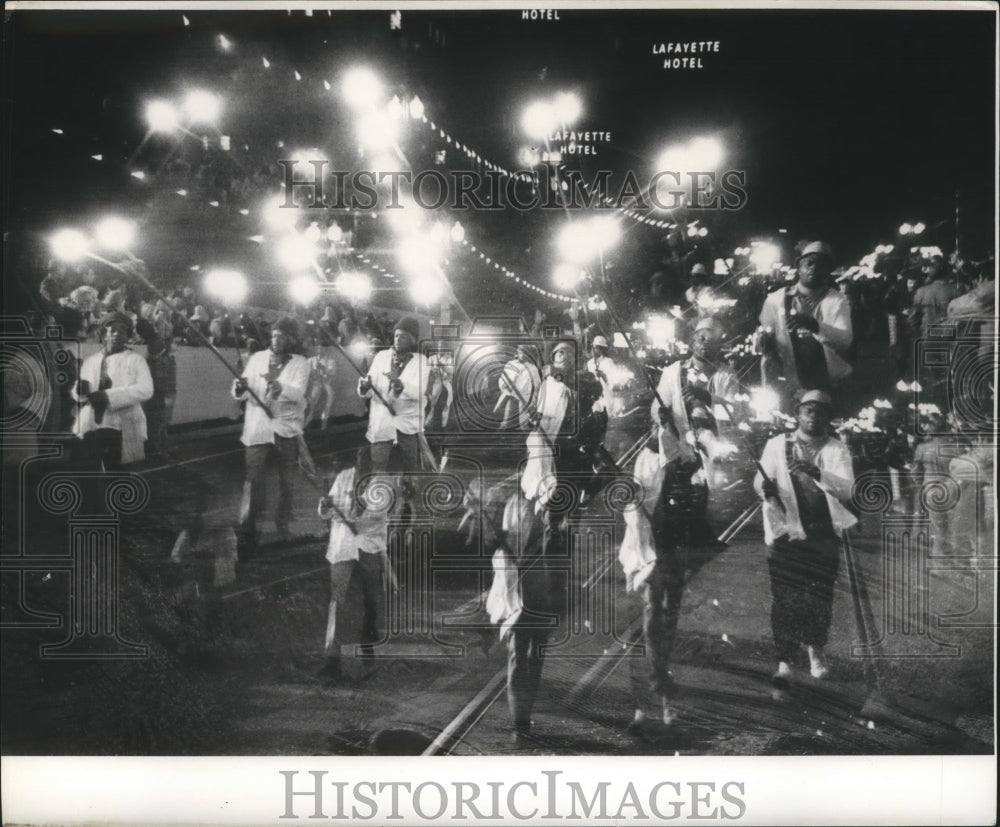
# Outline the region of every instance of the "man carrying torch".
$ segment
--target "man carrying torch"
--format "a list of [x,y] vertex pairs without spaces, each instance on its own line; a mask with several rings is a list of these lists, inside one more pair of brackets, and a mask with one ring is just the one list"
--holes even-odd
[[242,375],[233,382],[232,397],[238,401],[247,402],[241,441],[245,447],[245,478],[239,513],[238,539],[241,546],[252,549],[257,543],[257,519],[263,507],[264,477],[268,460],[273,457],[277,460],[279,479],[279,497],[275,520],[279,536],[287,536],[292,518],[293,481],[303,432],[307,389],[310,371],[308,360],[303,356],[293,352],[300,342],[298,325],[294,319],[284,318],[276,322],[271,331],[271,347],[257,352],[249,357]]
[[845,505],[851,498],[854,478],[851,456],[846,446],[828,432],[833,407],[829,394],[815,389],[804,393],[796,408],[798,428],[794,433],[775,436],[766,443],[754,487],[764,501],[764,526],[772,597],[771,626],[779,663],[772,680],[777,690],[787,689],[794,660],[801,644],[807,647],[812,677],[822,680],[829,672],[824,652],[830,626],[840,550],[840,534],[858,521]]

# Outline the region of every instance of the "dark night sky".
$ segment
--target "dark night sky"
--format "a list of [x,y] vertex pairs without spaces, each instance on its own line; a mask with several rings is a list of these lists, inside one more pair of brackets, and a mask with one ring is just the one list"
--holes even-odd
[[[155,213],[157,201],[128,177],[127,161],[143,140],[142,103],[151,96],[172,96],[196,82],[226,96],[223,132],[279,158],[275,141],[326,147],[339,168],[354,162],[349,115],[322,83],[360,60],[423,97],[429,114],[460,139],[498,163],[515,168],[521,145],[520,113],[526,102],[561,89],[577,90],[586,103],[581,128],[612,131],[613,143],[582,164],[589,176],[600,166],[648,177],[652,163],[666,144],[702,133],[720,135],[727,148],[727,166],[747,171],[749,201],[740,213],[706,219],[726,253],[752,236],[789,228],[789,238],[828,237],[849,263],[890,237],[902,219],[939,223],[942,246],[951,246],[955,191],[960,189],[964,227],[973,256],[992,252],[995,124],[995,18],[992,12],[559,10],[559,21],[522,21],[520,11],[410,11],[403,7],[403,34],[389,32],[389,12],[262,12],[188,11],[186,28],[179,10],[151,12],[13,12],[5,24],[5,211],[8,232],[29,236],[96,210],[131,205],[159,244],[161,261],[194,242],[179,239],[175,217]],[[492,214],[470,217],[471,234],[513,267],[531,268],[555,216],[522,217]],[[663,70],[654,42],[720,40],[720,53],[704,55],[704,70]],[[167,150],[161,139],[143,147],[133,161],[147,168]],[[656,241],[656,230],[638,225],[627,236],[643,249]],[[220,54],[212,39],[221,31],[237,45],[231,55]],[[419,160],[436,148],[426,141],[408,149]],[[261,54],[272,60],[272,70],[262,68]]]

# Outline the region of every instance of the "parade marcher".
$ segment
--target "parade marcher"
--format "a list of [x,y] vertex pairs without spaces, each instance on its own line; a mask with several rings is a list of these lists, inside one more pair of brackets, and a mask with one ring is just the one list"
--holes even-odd
[[162,455],[168,452],[167,428],[171,420],[177,389],[177,373],[176,360],[171,350],[171,339],[164,340],[154,333],[147,341],[147,363],[153,383],[153,396],[142,405],[147,418],[148,442],[149,454]]
[[832,248],[824,242],[814,241],[804,247],[797,261],[798,280],[793,286],[780,288],[766,297],[759,319],[767,334],[764,341],[765,356],[763,363],[766,384],[777,385],[785,390],[785,403],[791,401],[798,390],[819,389],[829,392],[851,375],[853,369],[850,361],[853,338],[850,304],[839,291],[830,289],[833,260]]
[[335,383],[337,371],[337,361],[333,354],[326,352],[322,346],[315,345],[309,348],[310,381],[307,390],[307,405],[304,421],[307,425],[319,415],[321,429],[325,429],[333,411],[336,393]]
[[518,344],[515,358],[506,363],[498,380],[500,395],[494,408],[494,412],[500,411],[502,416],[500,430],[516,429],[524,429],[528,424],[531,411],[541,384],[541,375],[529,352],[528,345]]
[[904,323],[912,306],[916,283],[914,279],[907,277],[911,274],[904,270],[889,285],[884,297],[884,304],[886,311],[888,342],[893,354],[896,370],[896,378],[912,379],[912,338],[908,324]]
[[[620,554],[628,585],[641,593],[643,600],[643,639],[646,649],[646,674],[637,665],[632,668],[632,687],[637,705],[628,733],[641,736],[646,725],[649,692],[656,698],[656,716],[667,726],[677,718],[672,699],[677,691],[669,667],[675,639],[684,585],[684,554],[689,550],[722,545],[708,523],[709,476],[705,468],[713,456],[708,449],[718,430],[711,412],[712,396],[709,387],[721,394],[730,380],[720,376],[718,384],[711,383],[718,375],[714,367],[722,324],[707,318],[700,323],[695,335],[692,359],[670,365],[661,380],[654,409],[656,436],[637,458],[634,474],[645,495],[642,502],[626,512],[626,535]],[[693,383],[686,374],[700,372]],[[711,375],[700,373],[705,368]]]
[[362,657],[372,657],[372,645],[379,640],[385,624],[385,602],[386,582],[396,592],[398,586],[387,551],[387,511],[371,492],[380,479],[369,473],[367,447],[357,451],[355,464],[339,471],[328,494],[319,500],[318,515],[331,523],[326,558],[330,564],[331,589],[324,649],[327,659],[319,675],[331,682],[342,678],[342,647],[360,643]]
[[[559,618],[565,611],[563,588],[551,568],[551,562],[566,555],[568,509],[555,510],[550,502],[566,499],[556,492],[561,484],[580,488],[593,468],[594,443],[604,439],[597,420],[580,424],[580,432],[589,436],[574,435],[576,418],[576,394],[569,383],[577,379],[573,362],[573,346],[561,341],[553,349],[532,418],[532,430],[527,438],[528,458],[521,479],[521,495],[512,499],[514,513],[520,515],[519,524],[528,523],[532,511],[541,516],[541,542],[518,543],[513,550],[517,555],[516,610],[509,616],[498,615],[493,618],[502,624],[508,647],[508,701],[515,737],[523,737],[530,731],[532,711],[540,682],[544,647],[552,630],[553,618]],[[505,530],[509,531],[510,521],[505,513]]]
[[[282,318],[272,326],[270,348],[253,353],[247,360],[242,376],[233,383],[232,398],[247,404],[241,441],[245,447],[245,477],[240,506],[238,536],[241,546],[253,548],[257,541],[257,520],[263,509],[265,474],[269,458],[275,457],[278,465],[279,493],[275,522],[279,535],[287,535],[293,515],[292,504],[294,471],[299,457],[299,441],[303,434],[306,399],[310,368],[306,358],[294,352],[300,342],[298,325],[292,318]],[[259,405],[258,400],[268,406],[270,413]]]
[[704,319],[714,314],[713,305],[715,298],[715,293],[711,283],[711,276],[703,263],[695,263],[691,269],[690,274],[690,286],[685,292],[685,297],[691,308],[695,310],[698,319]]
[[[658,423],[661,418],[659,407],[661,401],[670,411],[674,425],[682,442],[686,445],[696,445],[706,467],[717,456],[716,447],[722,445],[714,438],[719,435],[713,431],[716,409],[720,404],[726,412],[725,404],[732,401],[739,387],[737,379],[731,368],[721,361],[721,347],[725,334],[724,324],[715,318],[706,318],[699,321],[691,338],[691,358],[670,363],[662,372],[657,387],[657,396],[651,406],[651,420]],[[709,420],[710,426],[701,438],[694,432],[706,428],[696,428],[693,415],[696,411],[700,414],[699,420]],[[713,484],[712,476],[706,472],[706,483]]]
[[942,324],[947,320],[949,304],[957,297],[958,293],[953,283],[948,280],[949,272],[947,264],[940,259],[930,264],[927,270],[927,282],[917,289],[913,296],[912,303],[907,313],[908,322],[914,339],[928,339],[932,327]]
[[163,340],[172,338],[173,330],[173,320],[174,314],[173,310],[164,299],[158,298],[154,306],[154,310],[151,319],[156,333]]
[[87,467],[114,470],[144,458],[144,442],[147,436],[147,425],[142,403],[150,399],[154,393],[153,381],[145,359],[126,348],[133,331],[132,320],[122,312],[112,312],[103,318],[100,327],[104,335],[103,348],[83,361],[80,369],[79,380],[73,394],[79,404],[74,431],[82,440],[82,461]]
[[667,466],[660,462],[658,438],[651,437],[636,459],[633,475],[643,498],[627,507],[624,513],[626,532],[618,555],[626,577],[626,590],[638,592],[643,600],[642,640],[646,656],[643,662],[633,661],[630,676],[635,706],[634,718],[628,729],[629,734],[639,736],[643,734],[650,708],[650,693],[656,700],[655,714],[666,726],[674,722],[676,713],[671,700],[676,691],[669,668],[680,612],[680,603],[684,585],[683,570],[666,521],[667,515],[662,497],[665,477],[677,474],[677,461]]
[[[935,260],[926,269],[927,281],[914,292],[912,304],[907,314],[910,335],[913,342],[926,341],[932,338],[932,331],[949,323],[948,314],[949,305],[958,295],[954,284],[949,280],[950,272],[947,264],[941,260]],[[928,370],[925,365],[914,364],[914,376],[921,383],[923,398],[945,406],[948,402],[946,383],[942,381],[938,371]]]
[[454,366],[452,354],[445,352],[436,352],[428,356],[429,370],[429,389],[427,395],[427,405],[425,416],[427,427],[438,433],[443,432],[449,424],[451,409],[454,398],[453,378]]
[[805,391],[796,408],[798,431],[773,437],[766,445],[759,464],[768,478],[758,472],[754,487],[764,500],[764,525],[772,599],[771,626],[779,663],[772,681],[779,692],[787,688],[796,654],[802,644],[807,647],[812,677],[822,679],[829,671],[824,652],[831,621],[835,582],[838,570],[841,532],[853,526],[858,520],[843,504],[850,501],[854,480],[851,456],[846,446],[828,432],[833,407],[831,397],[821,390]]
[[[930,412],[926,418],[923,430],[929,435],[915,446],[913,460],[916,491],[919,491],[932,484],[939,484],[948,478],[951,459],[950,450],[953,444],[944,418],[939,410]],[[930,509],[929,517],[931,526],[932,552],[933,556],[945,556],[952,553],[952,526],[955,515],[949,509]]]
[[370,400],[370,413],[366,437],[371,445],[371,461],[373,474],[383,473],[388,467],[393,444],[397,445],[402,455],[404,471],[412,473],[421,471],[421,452],[419,440],[424,431],[424,414],[429,384],[429,365],[425,356],[416,350],[419,337],[419,322],[414,316],[404,316],[394,326],[392,347],[376,353],[365,375],[359,378],[357,392],[360,397]]
[[602,410],[610,411],[612,400],[611,387],[608,375],[608,371],[613,368],[613,362],[608,355],[609,349],[608,339],[602,335],[596,335],[593,340],[591,347],[592,355],[585,364],[586,370],[600,381],[602,388],[601,398],[594,404]]
[[324,306],[322,315],[317,324],[317,328],[319,339],[320,346],[330,346],[339,340],[338,325],[339,327],[339,318],[336,311],[332,305],[328,304]]

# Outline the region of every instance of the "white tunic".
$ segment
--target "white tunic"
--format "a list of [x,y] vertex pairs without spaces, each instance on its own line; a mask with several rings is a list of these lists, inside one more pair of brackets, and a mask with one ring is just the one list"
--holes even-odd
[[644,447],[635,461],[634,478],[641,488],[642,500],[628,506],[624,512],[626,531],[619,552],[618,558],[626,578],[626,591],[634,591],[640,588],[651,573],[656,561],[656,556],[650,519],[661,491],[665,468],[660,464],[658,454]]
[[525,496],[529,499],[537,499],[536,508],[541,508],[548,501],[556,484],[554,446],[572,399],[572,393],[566,385],[549,376],[542,383],[536,408],[540,418],[539,424],[527,437],[528,458],[522,475],[521,486]]
[[[387,509],[375,507],[369,508],[356,515],[352,511],[356,473],[356,469],[352,467],[339,472],[328,494],[339,512],[333,508],[325,509],[320,505],[317,512],[322,519],[330,519],[331,523],[326,558],[331,564],[359,559],[359,552],[378,554],[387,551]],[[342,515],[352,521],[353,529],[344,522]]]
[[[787,463],[785,441],[795,438],[794,434],[783,434],[772,438],[765,446],[760,463],[765,472],[778,485],[778,496],[784,508],[784,514],[772,501],[765,501],[763,509],[765,541],[769,547],[776,539],[786,535],[788,539],[799,540],[807,539],[800,518],[798,504]],[[854,483],[852,459],[847,447],[836,438],[830,438],[818,452],[815,464],[820,470],[820,477],[817,484],[825,493],[834,529],[838,532],[857,524],[857,519],[842,503],[850,500]],[[759,495],[763,493],[763,478],[758,471],[754,484]]]
[[371,389],[361,397],[371,399],[369,421],[366,436],[371,443],[395,440],[397,433],[412,434],[422,433],[424,429],[424,405],[429,385],[429,363],[421,353],[414,353],[398,377],[404,388],[398,397],[391,393],[389,376],[393,350],[389,348],[375,354],[366,375],[368,380],[378,392],[392,406],[393,414]]
[[292,355],[277,377],[282,389],[277,399],[267,398],[267,380],[265,376],[269,370],[271,351],[267,349],[252,354],[248,359],[242,375],[247,381],[249,388],[271,409],[271,418],[252,398],[249,393],[236,394],[234,385],[232,392],[233,398],[246,402],[244,425],[241,441],[246,446],[273,443],[275,435],[287,438],[299,436],[303,432],[305,411],[307,403],[306,395],[311,369],[307,359],[300,355]]
[[[78,408],[74,429],[75,434],[82,438],[85,434],[98,428],[107,428],[122,431],[122,464],[128,464],[144,458],[143,443],[147,437],[146,420],[141,403],[151,398],[153,394],[153,383],[145,358],[129,350],[106,356],[103,350],[85,359],[81,366],[79,378],[89,383],[91,392],[97,391],[100,385],[102,360],[112,386],[107,390],[108,406],[99,425],[95,422],[93,405],[87,404]],[[78,399],[74,387],[73,397]]]
[[[842,381],[852,373],[853,367],[840,355],[851,346],[853,335],[850,304],[844,296],[837,291],[829,290],[817,305],[815,318],[819,324],[819,333],[811,334],[822,344],[830,379],[834,382]],[[790,387],[794,388],[798,386],[793,347],[785,319],[785,297],[788,290],[795,290],[797,284],[789,288],[780,288],[767,296],[759,317],[760,324],[773,330],[786,377]]]

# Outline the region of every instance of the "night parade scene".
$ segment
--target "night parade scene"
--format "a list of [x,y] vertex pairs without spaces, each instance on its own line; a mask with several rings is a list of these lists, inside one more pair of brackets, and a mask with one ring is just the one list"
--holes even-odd
[[[881,789],[847,762],[817,779],[812,760],[938,758],[968,761],[967,784],[933,798],[941,779],[927,763],[876,812],[899,823],[970,823],[995,809],[997,7],[992,3],[796,7],[495,5],[80,6],[16,2],[5,18],[2,514],[2,754],[7,757],[169,757],[197,785],[193,761],[212,756],[314,756],[241,780],[269,803],[239,823],[313,817],[428,823],[553,818],[647,822],[863,818],[833,788]],[[751,783],[777,757],[823,805],[781,800],[776,775]],[[742,757],[737,770],[695,772],[683,761]],[[4,783],[11,819],[33,782]],[[76,823],[53,795],[36,818]],[[410,770],[361,775],[378,755]],[[522,760],[485,775],[484,759]]]

